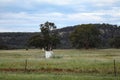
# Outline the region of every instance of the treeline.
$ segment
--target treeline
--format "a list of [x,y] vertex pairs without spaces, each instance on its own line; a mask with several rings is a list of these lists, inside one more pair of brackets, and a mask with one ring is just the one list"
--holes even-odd
[[119,33],[120,35],[119,29],[120,31],[120,27],[116,26],[117,25],[102,24],[83,24],[81,25],[77,25],[75,29],[70,35],[70,39],[72,43],[72,45],[76,48],[87,48],[85,49],[94,48],[120,48],[120,37]]
[[[117,46],[120,46],[120,26],[108,24],[90,24],[92,25],[100,32],[99,36],[101,41],[100,42],[100,43],[97,48],[114,48],[116,43]],[[70,35],[73,31],[74,33],[74,30],[78,27],[82,25],[74,25],[76,26],[71,26],[60,29],[58,31],[61,37],[61,43],[58,48],[60,47],[61,48],[74,48],[76,47],[72,45],[74,44],[70,44],[72,43],[70,40]],[[86,25],[88,24],[83,24]]]
[[5,33],[0,33],[0,49],[22,49],[27,47],[27,41],[30,37],[35,35],[40,33],[26,33],[16,32],[18,33],[12,32],[7,32]]
[[[117,46],[116,48],[119,48],[120,42],[120,27],[116,25],[106,24],[91,24],[94,25],[99,32],[100,32],[99,36],[101,41],[99,45],[99,48],[111,48]],[[22,49],[28,47],[28,43],[27,43],[30,38],[36,35],[37,35],[41,34],[37,32],[38,33],[0,33],[0,49]],[[59,29],[57,29],[58,34],[59,33],[60,39],[60,43],[61,44],[57,45],[57,48],[63,49],[70,48],[75,48],[71,43],[70,38],[70,34],[78,27],[82,25],[74,25],[76,26],[71,26]]]

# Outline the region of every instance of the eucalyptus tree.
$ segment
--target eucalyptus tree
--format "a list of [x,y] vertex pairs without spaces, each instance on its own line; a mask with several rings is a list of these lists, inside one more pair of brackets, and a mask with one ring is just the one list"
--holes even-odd
[[45,51],[45,57],[48,58],[52,56],[53,50],[52,52],[53,47],[55,47],[59,42],[59,38],[57,34],[56,29],[57,28],[55,24],[51,22],[47,22],[49,21],[45,22],[44,24],[40,24],[41,35],[43,39],[43,45],[44,43],[43,47]]
[[101,40],[100,39],[99,34],[100,36],[100,31],[92,24],[84,24],[82,25],[78,25],[75,30],[71,33],[70,38],[71,41],[74,47],[79,48],[87,48],[85,49],[91,48],[95,48],[99,46]]

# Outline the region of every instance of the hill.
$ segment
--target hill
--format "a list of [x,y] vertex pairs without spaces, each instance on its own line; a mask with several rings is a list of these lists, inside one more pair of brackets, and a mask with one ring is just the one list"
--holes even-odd
[[[8,32],[4,33],[0,33],[0,48],[7,49],[19,49],[26,48],[26,45],[29,38],[35,35],[40,34],[39,32],[32,33],[28,32],[30,33],[24,32],[16,32],[18,33],[13,32],[9,33],[11,32]],[[110,47],[109,43],[109,39],[110,39],[116,36],[120,36],[120,27],[116,25],[104,24],[94,24],[97,28],[98,29],[100,30],[101,34],[100,36],[102,41],[101,48],[108,48]],[[65,28],[57,29],[57,30],[61,38],[60,37],[61,44],[57,46],[57,48],[61,48],[66,49],[73,48],[70,42],[69,37],[70,33],[78,26],[80,25],[74,25],[76,26],[63,27]]]

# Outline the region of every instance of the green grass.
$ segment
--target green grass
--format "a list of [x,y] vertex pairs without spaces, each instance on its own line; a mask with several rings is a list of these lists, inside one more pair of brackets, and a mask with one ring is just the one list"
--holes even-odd
[[83,74],[60,74],[46,73],[38,73],[40,74],[36,73],[32,74],[33,73],[29,74],[21,73],[14,74],[16,73],[4,73],[0,74],[0,80],[119,80],[120,78],[120,77],[116,77],[108,75],[106,76],[97,75]]
[[73,72],[64,72],[66,71],[61,72],[60,71],[58,75],[58,72],[51,71],[45,72],[39,73],[41,72],[32,72],[28,73],[20,72],[0,72],[0,80],[22,80],[20,79],[27,80],[115,80],[114,73],[114,68],[113,61],[115,58],[116,62],[117,78],[119,78],[118,80],[120,79],[120,49],[102,49],[80,50],[73,49],[67,50],[54,50],[54,57],[49,59],[45,59],[44,56],[44,52],[38,49],[31,49],[27,51],[25,50],[0,50],[0,69],[7,68],[7,69],[11,68],[24,69],[25,67],[25,60],[28,60],[27,69],[60,69],[67,70],[69,69],[75,71]]

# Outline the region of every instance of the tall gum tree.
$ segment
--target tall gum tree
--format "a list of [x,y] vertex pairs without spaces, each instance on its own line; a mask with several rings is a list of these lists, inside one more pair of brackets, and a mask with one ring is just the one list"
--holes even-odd
[[55,32],[54,32],[56,28],[56,25],[54,23],[50,22],[46,21],[48,22],[43,23],[45,24],[40,24],[40,28],[42,36],[41,34],[42,38],[43,36],[44,41],[42,42],[44,42],[44,46],[43,47],[45,51],[45,58],[49,58],[52,57],[53,51],[52,50],[55,45],[59,42],[59,40]]

